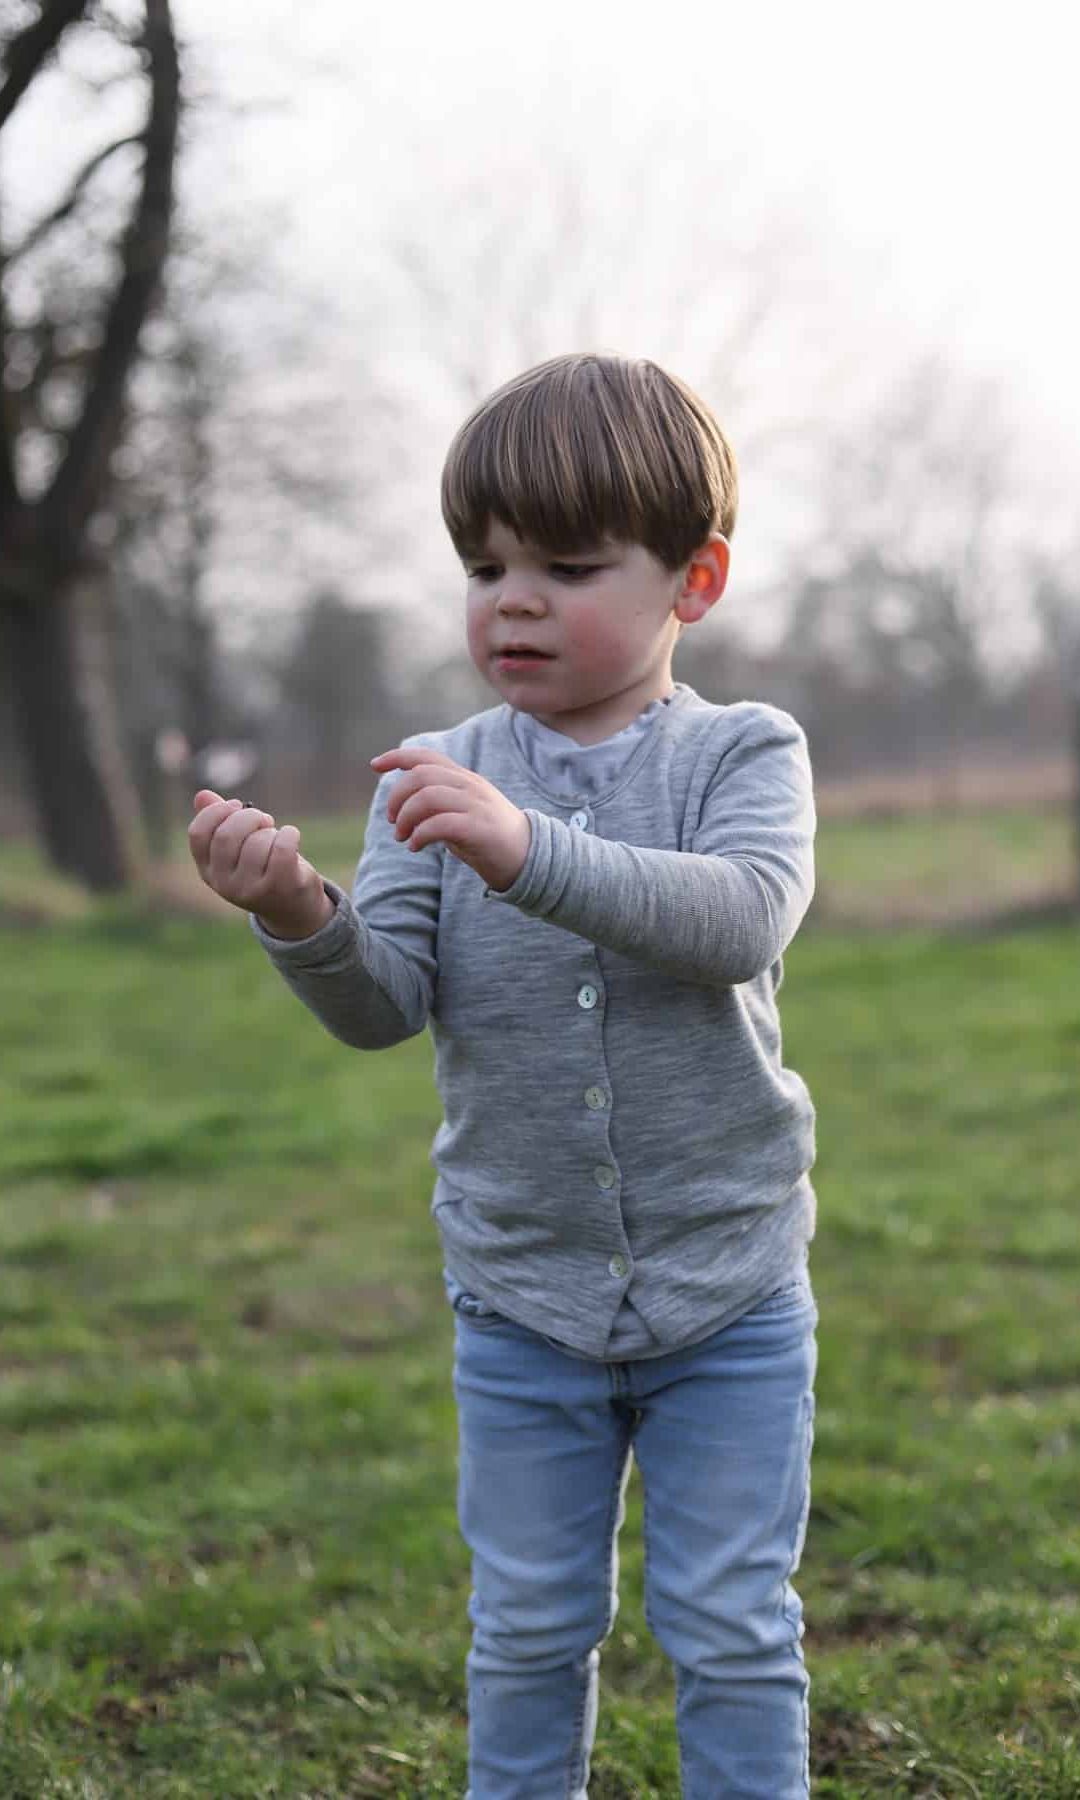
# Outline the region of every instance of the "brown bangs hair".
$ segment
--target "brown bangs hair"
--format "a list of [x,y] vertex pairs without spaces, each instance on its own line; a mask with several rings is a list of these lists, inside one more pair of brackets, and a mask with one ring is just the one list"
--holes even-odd
[[735,457],[711,412],[686,384],[648,360],[597,354],[574,354],[548,360],[501,386],[470,415],[453,439],[444,465],[441,494],[443,516],[457,553],[464,558],[480,555],[492,516],[524,539],[552,553],[593,549],[607,539],[644,545],[668,570],[677,570],[717,531],[731,538],[737,511],[738,490]]

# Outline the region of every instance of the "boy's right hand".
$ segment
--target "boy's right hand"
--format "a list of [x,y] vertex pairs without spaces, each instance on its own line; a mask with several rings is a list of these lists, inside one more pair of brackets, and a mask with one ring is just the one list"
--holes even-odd
[[225,900],[258,916],[271,935],[293,939],[308,937],[331,918],[335,908],[316,869],[298,851],[300,833],[293,825],[275,828],[273,817],[236,799],[227,800],[211,790],[200,790],[195,796],[195,813],[188,830],[190,850],[202,880]]

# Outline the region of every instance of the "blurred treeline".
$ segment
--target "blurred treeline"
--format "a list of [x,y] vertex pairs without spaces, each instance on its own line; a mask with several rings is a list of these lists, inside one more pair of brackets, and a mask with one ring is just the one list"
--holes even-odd
[[[167,0],[110,9],[73,0],[0,0],[0,40],[6,48],[0,131],[35,101],[102,121],[47,195],[0,194],[4,392],[0,458],[0,835],[35,835],[54,864],[96,890],[135,884],[148,856],[163,855],[197,784],[245,794],[282,817],[363,808],[373,787],[367,759],[411,731],[440,728],[498,700],[460,650],[447,650],[400,595],[403,535],[392,494],[418,430],[439,441],[495,382],[558,348],[608,346],[596,279],[572,280],[592,231],[572,184],[557,197],[548,258],[571,297],[541,330],[540,259],[515,289],[489,275],[491,246],[507,223],[492,195],[474,194],[475,219],[455,238],[452,280],[435,244],[389,243],[385,262],[429,315],[440,405],[417,412],[378,347],[353,346],[339,379],[370,428],[359,456],[336,435],[325,370],[333,367],[333,326],[323,317],[274,310],[279,280],[257,221],[210,235],[180,177],[202,133],[224,129],[212,95],[185,106],[186,61]],[[776,258],[731,251],[723,286],[734,302],[674,323],[670,362],[698,380],[762,480],[796,489],[804,526],[771,575],[732,612],[682,636],[674,672],[712,700],[758,697],[789,708],[806,725],[824,806],[951,805],[964,800],[1073,805],[1080,754],[1080,580],[1075,535],[1055,533],[1017,476],[1014,422],[997,386],[963,372],[941,349],[915,355],[856,414],[822,399],[815,417],[776,423],[777,462],[769,464],[769,418],[749,375],[782,284]],[[290,580],[292,605],[265,615],[239,646],[222,561],[224,536],[278,584]],[[336,573],[305,577],[296,543],[337,534]],[[739,623],[761,605],[776,622],[769,649],[755,648]],[[450,576],[427,576],[431,605],[460,608]],[[832,382],[843,381],[843,346],[835,346]]]
[[[327,590],[308,595],[301,604],[293,643],[253,684],[247,662],[224,655],[204,627],[187,638],[168,629],[155,636],[146,609],[118,615],[112,647],[122,674],[116,689],[118,723],[153,847],[162,847],[161,826],[190,798],[191,776],[255,798],[279,816],[362,810],[374,786],[367,759],[411,732],[441,728],[499,700],[461,651],[402,683],[393,677],[388,648],[400,635],[400,622],[390,609],[354,608],[344,593]],[[883,668],[873,680],[855,681],[848,665],[823,656],[802,656],[790,637],[777,650],[756,654],[734,642],[680,643],[673,672],[706,697],[720,702],[753,696],[790,708],[809,732],[822,810],[846,812],[1004,803],[1060,806],[1072,795],[1068,700],[1055,666],[1036,663],[1004,692],[980,682],[959,695],[938,683],[898,680]],[[9,702],[0,711],[0,836],[32,835],[35,823]],[[191,765],[163,768],[176,729],[192,751]]]

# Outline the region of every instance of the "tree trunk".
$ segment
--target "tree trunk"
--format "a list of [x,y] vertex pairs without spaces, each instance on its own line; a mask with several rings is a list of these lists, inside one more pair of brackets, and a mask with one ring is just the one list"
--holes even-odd
[[1075,883],[1073,903],[1080,913],[1080,681],[1071,690],[1073,769],[1074,788],[1073,797],[1073,827]]
[[[145,0],[140,48],[150,88],[142,182],[119,245],[119,275],[104,308],[101,337],[78,415],[67,434],[62,458],[47,490],[31,503],[19,492],[17,434],[26,425],[21,404],[5,389],[0,407],[0,651],[10,664],[28,779],[45,848],[53,863],[98,893],[128,887],[141,846],[137,801],[118,736],[106,636],[108,609],[89,545],[88,527],[96,510],[108,499],[111,455],[122,438],[129,378],[139,352],[140,335],[159,294],[168,246],[180,101],[178,60],[169,0]],[[38,13],[5,41],[7,75],[0,88],[1,128],[68,28],[87,14],[86,0],[44,0]]]
[[0,591],[0,639],[11,670],[16,719],[25,751],[25,766],[45,848],[55,865],[96,892],[118,891],[129,885],[135,871],[120,819],[120,795],[103,770],[119,774],[104,737],[94,669],[87,659],[85,629],[79,617],[79,584],[71,578],[60,588],[37,603]]

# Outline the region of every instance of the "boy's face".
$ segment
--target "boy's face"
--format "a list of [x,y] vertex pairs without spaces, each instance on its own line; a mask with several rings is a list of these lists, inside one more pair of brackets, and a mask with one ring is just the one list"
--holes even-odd
[[[474,665],[508,703],[583,744],[598,742],[629,724],[650,701],[672,692],[671,660],[680,622],[695,622],[721,595],[727,575],[727,543],[715,536],[685,569],[672,573],[641,545],[610,542],[593,551],[568,552],[563,559],[519,539],[509,527],[491,519],[482,555],[467,560],[467,638]],[[509,646],[526,646],[545,655],[509,663],[500,655]]]

